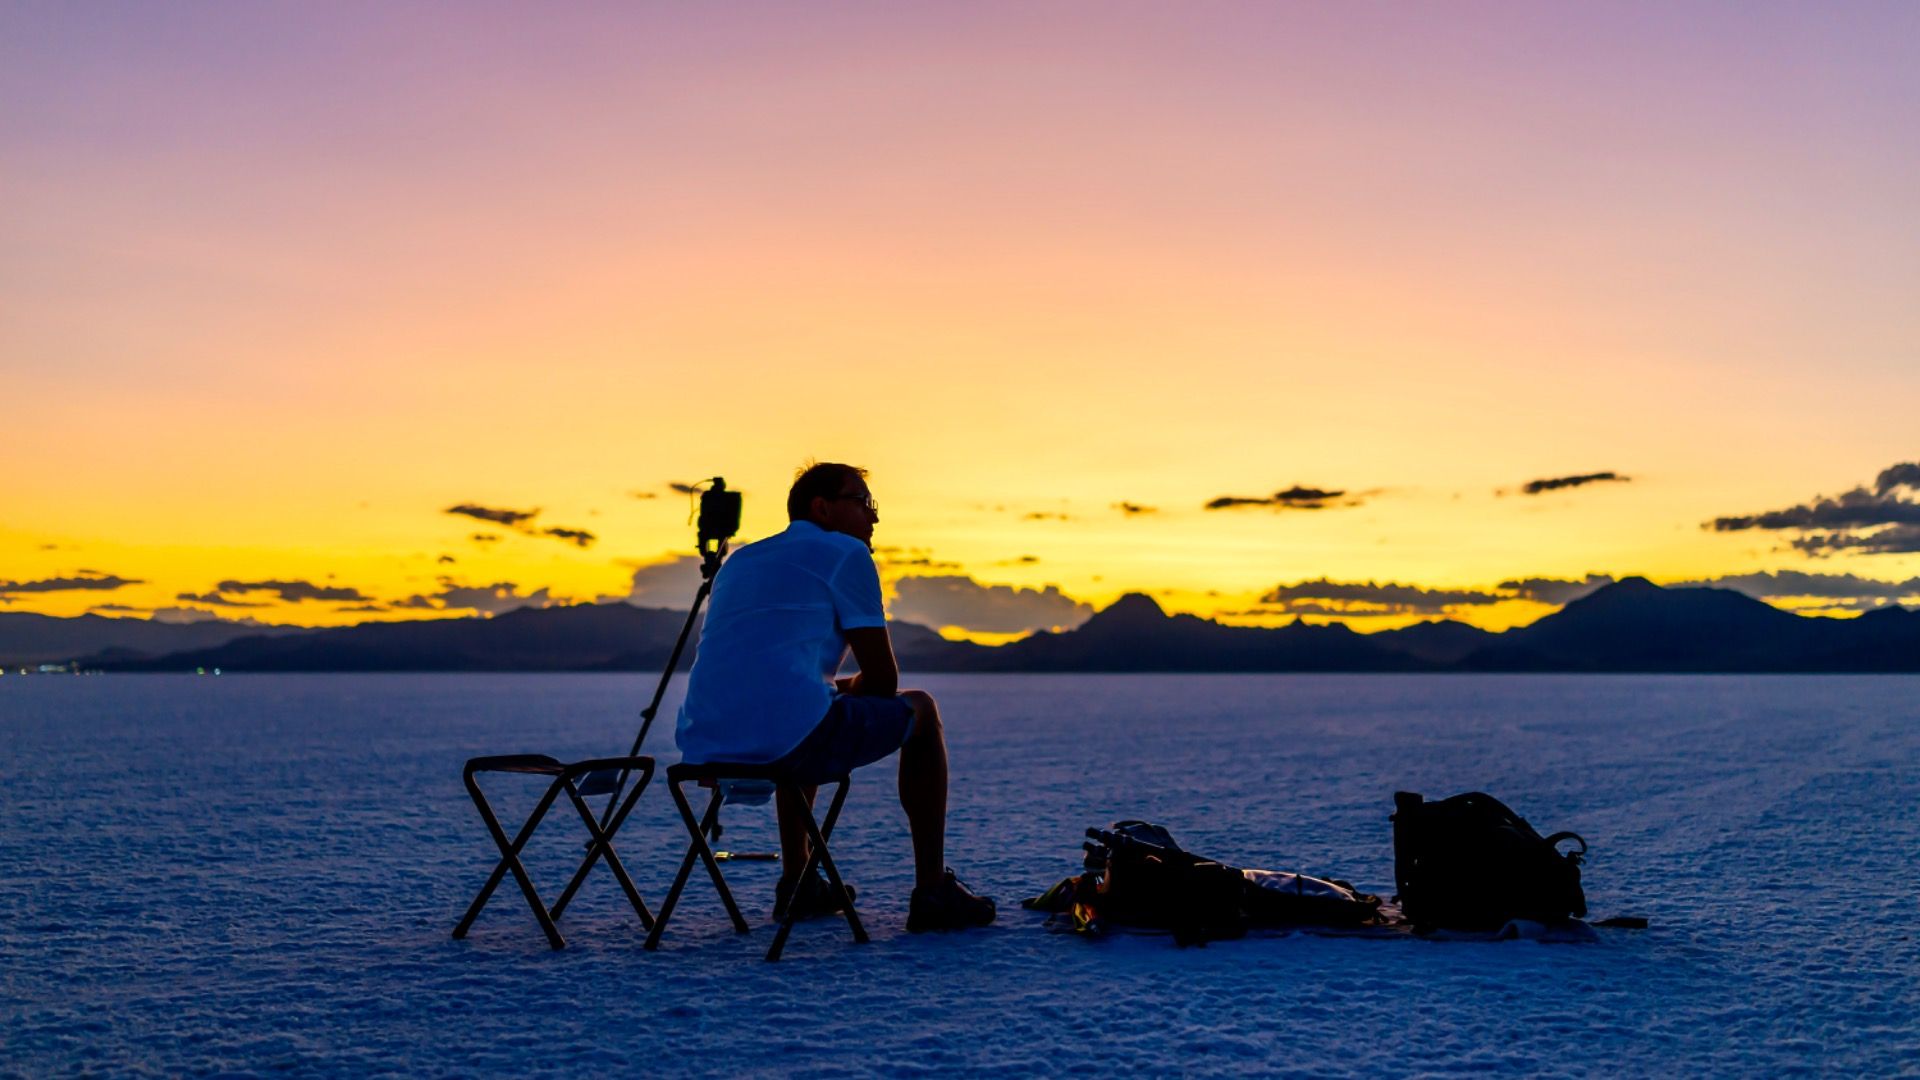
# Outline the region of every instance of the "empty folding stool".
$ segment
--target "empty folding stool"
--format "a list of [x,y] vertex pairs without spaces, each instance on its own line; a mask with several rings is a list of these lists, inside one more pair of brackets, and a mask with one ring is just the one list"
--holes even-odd
[[[462,772],[466,788],[500,852],[500,858],[451,936],[463,939],[506,873],[512,873],[553,950],[566,944],[555,925],[595,865],[603,856],[645,929],[651,930],[657,925],[613,848],[613,840],[656,770],[653,757],[635,756],[594,759],[568,764],[545,755],[529,754],[472,758]],[[544,904],[519,856],[548,811],[563,792],[591,834],[583,860],[551,909]],[[507,773],[553,777],[545,793],[510,841],[476,779],[480,773]],[[605,815],[598,820],[586,799],[601,795],[610,796]],[[620,794],[629,773],[637,774],[637,780],[623,801]]]

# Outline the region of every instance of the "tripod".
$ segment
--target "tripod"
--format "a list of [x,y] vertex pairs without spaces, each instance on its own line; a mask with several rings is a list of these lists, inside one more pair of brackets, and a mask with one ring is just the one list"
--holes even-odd
[[[628,757],[637,757],[655,719],[662,700],[682,655],[691,632],[698,620],[701,608],[711,593],[714,578],[728,549],[728,541],[724,538],[715,539],[702,535],[700,545],[702,560],[700,570],[702,579],[681,631],[665,665],[650,702],[641,712],[642,722]],[[623,767],[611,788],[612,795],[603,814],[601,824],[604,829],[614,813],[630,773],[629,769]]]

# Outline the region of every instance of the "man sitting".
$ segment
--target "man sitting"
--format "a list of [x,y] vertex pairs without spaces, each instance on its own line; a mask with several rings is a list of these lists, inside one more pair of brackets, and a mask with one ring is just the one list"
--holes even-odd
[[[911,932],[983,926],[995,919],[994,901],[971,893],[943,863],[949,760],[935,699],[920,690],[901,691],[870,542],[879,514],[861,468],[827,462],[802,469],[788,495],[789,528],[734,551],[718,573],[675,735],[685,762],[776,763],[809,784],[830,779],[899,751],[898,794],[909,823],[917,873],[906,928]],[[776,891],[775,918],[810,918],[843,910],[822,873],[799,879],[809,857],[809,843],[799,808],[783,793],[778,807],[783,869]],[[860,672],[848,678],[834,678],[850,646]],[[809,785],[804,793],[810,807],[816,788]]]

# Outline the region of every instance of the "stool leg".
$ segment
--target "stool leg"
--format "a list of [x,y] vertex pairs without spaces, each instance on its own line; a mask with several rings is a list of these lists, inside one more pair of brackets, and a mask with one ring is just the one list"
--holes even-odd
[[[651,777],[651,769],[642,772],[641,779],[602,831],[595,822],[589,829],[594,838],[588,845],[588,854],[552,908],[551,915],[556,921],[560,918],[601,854],[604,842],[606,852],[611,856],[611,839],[633,808]],[[643,906],[636,904],[636,909],[640,914],[643,924],[650,929],[654,922]],[[622,885],[629,893],[629,900],[635,900],[639,894],[628,885]],[[615,872],[617,877],[624,874],[624,868]],[[569,784],[569,793],[574,790]]]
[[644,946],[649,951],[656,950],[667,922],[689,878],[695,861],[703,858],[737,932],[750,933],[750,927],[735,903],[706,841],[706,835],[716,821],[724,798],[721,790],[716,786],[702,820],[697,820],[679,784],[669,778],[669,790],[692,839],[691,843]]
[[557,780],[550,786],[515,838],[510,843],[472,774],[467,774],[466,786],[486,826],[503,855],[453,933],[455,939],[464,938],[506,871],[512,872],[552,948],[556,950],[564,948],[565,943],[519,858],[520,852],[560,792],[563,783]]
[[[593,836],[591,850],[569,886],[571,891],[584,879],[594,860],[603,853],[610,868],[642,923],[644,929],[651,930],[654,922],[643,901],[612,846],[612,831],[601,829],[592,810],[580,795],[570,779],[563,779],[568,796]],[[557,920],[566,902],[572,897],[570,891],[553,909],[551,916]],[[623,814],[613,819],[612,827],[617,829]],[[637,788],[628,801],[628,808],[640,792]]]
[[820,861],[833,889],[838,892],[845,908],[845,914],[856,943],[866,943],[870,940],[859,918],[851,897],[838,873],[837,868],[827,847],[826,838],[838,816],[847,794],[848,781],[842,780],[831,803],[825,828],[818,826],[810,813],[805,817],[811,841],[818,848]]
[[[838,873],[826,844],[826,837],[838,815],[847,793],[847,782],[842,780],[837,789],[828,813],[826,829],[822,829],[813,817],[810,808],[803,811],[803,821],[810,838],[810,853],[799,880],[804,882],[811,874],[816,864],[826,872],[831,889],[839,896],[856,943],[867,943],[870,939],[859,919],[850,895]],[[776,962],[780,958],[795,921],[794,911],[790,910],[782,922],[765,958],[767,962]],[[807,805],[799,795],[798,785],[781,785],[792,790],[794,804],[803,808]]]

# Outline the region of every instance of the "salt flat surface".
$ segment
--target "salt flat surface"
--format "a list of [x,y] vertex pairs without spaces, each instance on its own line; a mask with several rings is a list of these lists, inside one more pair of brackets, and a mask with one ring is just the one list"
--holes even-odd
[[[458,780],[463,759],[483,753],[543,752],[569,759],[624,751],[651,679],[631,676],[6,677],[0,693],[0,1073],[681,1074],[1189,1073],[1380,1077],[1469,1071],[1508,1074],[1912,1074],[1920,1061],[1920,946],[1914,919],[1920,828],[1920,679],[1896,677],[943,676],[917,680],[943,701],[955,763],[950,858],[966,879],[1003,902],[999,925],[958,936],[908,936],[902,927],[912,872],[889,767],[859,773],[835,846],[875,940],[854,948],[837,921],[801,925],[780,965],[760,962],[771,928],[737,937],[699,876],[653,955],[609,874],[599,871],[562,923],[571,947],[551,953],[509,880],[464,943],[448,933],[496,856]],[[1273,937],[1180,950],[1163,938],[1051,935],[1015,902],[1076,870],[1080,830],[1126,816],[1162,821],[1190,848],[1231,862],[1343,877],[1380,894],[1391,892],[1390,796],[1397,787],[1439,796],[1479,788],[1501,796],[1542,830],[1581,831],[1594,847],[1584,876],[1593,915],[1645,914],[1653,928],[1579,945]],[[619,846],[642,891],[657,906],[684,843],[663,782],[645,795]],[[550,900],[570,873],[584,831],[560,807],[536,837],[530,863]],[[774,871],[740,863],[729,874],[751,918],[765,920]],[[734,809],[729,846],[771,847],[769,811]],[[509,818],[525,812],[541,782],[492,781]],[[670,723],[661,723],[648,749],[671,758]]]

